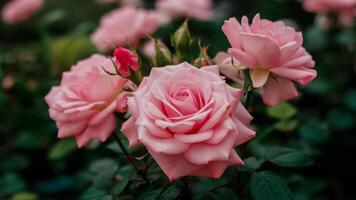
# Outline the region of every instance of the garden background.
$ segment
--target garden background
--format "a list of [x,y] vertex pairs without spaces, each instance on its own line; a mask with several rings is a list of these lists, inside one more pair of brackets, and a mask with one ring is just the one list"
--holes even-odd
[[[111,139],[102,144],[94,142],[85,148],[78,150],[73,139],[58,140],[55,122],[50,119],[44,97],[53,85],[59,84],[61,74],[77,61],[98,51],[90,41],[90,34],[94,32],[102,15],[118,6],[114,4],[99,4],[93,0],[47,0],[42,10],[28,21],[17,25],[7,25],[0,21],[0,195],[0,199],[25,200],[52,199],[180,199],[187,196],[187,191],[181,187],[183,181],[170,182],[164,177],[157,166],[153,165],[151,175],[156,182],[149,184],[140,184],[135,182],[134,178],[122,178],[133,171]],[[191,19],[189,25],[193,37],[201,39],[203,44],[209,44],[209,54],[212,58],[217,52],[229,49],[229,44],[221,30],[224,19],[234,16],[240,19],[244,14],[251,19],[258,12],[263,18],[274,20],[284,20],[304,33],[304,46],[315,59],[318,76],[308,87],[300,88],[302,96],[278,108],[268,109],[255,102],[261,101],[256,94],[253,99],[253,124],[258,125],[256,138],[258,147],[248,148],[243,159],[247,159],[250,169],[240,169],[241,171],[258,170],[272,171],[284,180],[296,200],[317,199],[354,199],[356,179],[355,171],[356,133],[355,135],[356,106],[356,26],[347,27],[335,26],[327,30],[316,23],[316,14],[305,11],[299,1],[289,0],[221,0],[213,2],[216,16],[215,21],[202,21]],[[229,169],[222,178],[215,180],[197,178],[190,180],[188,196],[197,199],[252,199],[249,178],[242,176],[237,181],[228,179],[230,175],[235,173],[234,169]],[[304,160],[301,167],[294,163],[291,167],[285,166],[277,161],[266,162],[259,166],[260,151],[267,151],[270,145],[296,149],[312,158],[308,163]],[[182,21],[178,20],[160,28],[153,36],[163,38],[168,44],[170,35],[178,28]],[[153,8],[154,0],[145,1],[145,8]],[[7,2],[1,0],[0,8]]]

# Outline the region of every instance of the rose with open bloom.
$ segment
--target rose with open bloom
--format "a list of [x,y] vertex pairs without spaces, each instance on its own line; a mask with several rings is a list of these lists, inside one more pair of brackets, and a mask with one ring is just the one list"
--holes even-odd
[[320,12],[322,13],[329,12],[348,13],[352,15],[356,16],[356,0],[304,0],[303,3],[304,8],[309,11],[314,12]]
[[264,102],[268,105],[272,106],[298,96],[298,93],[294,85],[293,80],[303,85],[307,84],[315,78],[317,74],[313,68],[315,63],[309,53],[302,47],[303,37],[301,32],[296,32],[293,28],[286,26],[282,21],[274,22],[263,19],[261,20],[258,13],[254,18],[251,25],[249,25],[247,17],[243,16],[241,24],[234,18],[227,19],[222,28],[232,47],[227,51],[242,64],[249,68],[250,72],[250,76],[254,87],[258,88],[262,87],[262,97]]
[[92,34],[91,39],[96,45],[99,49],[103,51],[108,50],[114,46],[125,46],[129,45],[136,46],[140,39],[147,35],[152,34],[158,28],[159,22],[159,15],[152,11],[146,11],[142,9],[131,7],[122,7],[124,8],[119,8],[107,14],[101,19],[100,24],[96,31]]
[[137,71],[138,69],[138,55],[128,49],[120,47],[118,48],[116,48],[113,53],[114,59],[114,61],[118,68],[118,70],[123,77],[129,77],[132,75],[131,74],[130,70]]
[[2,11],[2,18],[5,23],[10,24],[14,24],[26,21],[28,19],[34,14],[40,10],[43,4],[43,0],[10,0],[4,7]]
[[210,0],[158,0],[156,3],[156,7],[157,7],[159,11],[161,11],[166,14],[175,17],[192,17],[203,20],[208,20],[212,18],[213,16],[212,1]]
[[255,132],[247,127],[252,118],[240,102],[242,91],[229,86],[220,78],[218,66],[207,66],[199,69],[187,63],[152,69],[149,77],[145,77],[139,87],[128,100],[128,106],[132,116],[123,125],[121,130],[128,138],[130,146],[140,143],[146,146],[149,152],[171,181],[187,175],[212,177],[216,178],[221,176],[227,166],[244,164],[233,148],[255,137]]
[[96,54],[86,59],[80,61],[71,68],[70,72],[64,72],[60,85],[53,87],[45,99],[49,107],[50,117],[55,120],[58,128],[58,138],[75,137],[78,147],[84,146],[92,139],[97,138],[104,142],[112,133],[116,126],[114,112],[126,112],[127,108],[126,100],[130,94],[124,91],[125,87],[134,88],[131,82],[119,76],[112,76],[107,74],[101,67],[106,67],[108,71],[112,71],[113,65],[111,60],[101,55]]

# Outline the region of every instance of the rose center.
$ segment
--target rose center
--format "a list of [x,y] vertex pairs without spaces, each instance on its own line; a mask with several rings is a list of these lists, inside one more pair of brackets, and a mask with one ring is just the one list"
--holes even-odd
[[190,95],[189,90],[186,88],[180,88],[180,90],[179,88],[175,94],[174,93],[174,98],[177,100],[182,101],[186,100],[186,97],[187,99]]

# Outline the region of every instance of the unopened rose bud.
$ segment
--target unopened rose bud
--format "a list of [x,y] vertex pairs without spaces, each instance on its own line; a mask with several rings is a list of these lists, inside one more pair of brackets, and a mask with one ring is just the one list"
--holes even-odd
[[155,47],[154,64],[157,66],[163,66],[167,65],[172,64],[172,55],[170,51],[166,46],[161,40],[155,40]]
[[120,74],[121,76],[126,77],[126,78],[131,76],[131,71],[137,71],[138,69],[138,58],[137,54],[125,48],[120,47],[115,49],[113,54],[115,65],[116,63],[117,70]]
[[185,20],[183,24],[178,28],[171,38],[171,44],[176,50],[178,54],[180,54],[187,50],[190,46],[192,42],[192,40],[188,25],[188,20]]
[[207,53],[207,47],[200,47],[200,52],[199,56],[194,62],[194,66],[199,67],[199,68],[202,67],[210,65],[212,65],[212,62],[210,58]]

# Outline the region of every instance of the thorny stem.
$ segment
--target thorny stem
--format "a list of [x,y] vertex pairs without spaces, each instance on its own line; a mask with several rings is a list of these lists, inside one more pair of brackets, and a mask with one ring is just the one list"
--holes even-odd
[[124,145],[115,131],[113,134],[112,133],[114,139],[121,149],[127,158],[130,164],[133,166],[137,173],[138,174],[145,180],[143,181],[147,181],[147,176],[146,178],[145,170],[144,170],[138,166],[134,159],[131,155],[126,149]]

